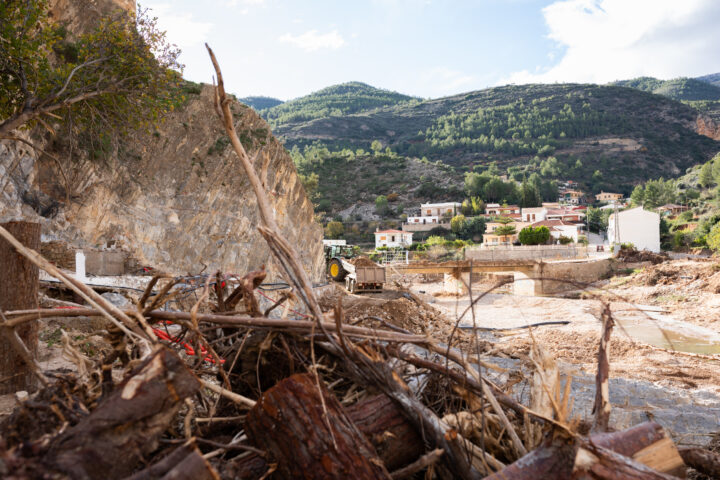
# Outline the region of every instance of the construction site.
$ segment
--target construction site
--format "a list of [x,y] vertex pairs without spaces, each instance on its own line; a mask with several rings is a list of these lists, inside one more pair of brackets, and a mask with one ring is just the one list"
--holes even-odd
[[[255,112],[228,95],[220,59],[206,46],[213,85],[202,85],[153,132],[137,132],[137,151],[115,151],[102,165],[83,155],[64,167],[57,159],[68,147],[51,139],[42,124],[0,138],[0,477],[11,479],[453,479],[720,479],[720,262],[712,256],[659,254],[627,248],[613,253],[570,248],[465,249],[462,259],[373,261],[356,249],[323,243],[323,231],[287,151]],[[101,16],[97,2],[56,2],[55,17],[68,19],[85,7]]]

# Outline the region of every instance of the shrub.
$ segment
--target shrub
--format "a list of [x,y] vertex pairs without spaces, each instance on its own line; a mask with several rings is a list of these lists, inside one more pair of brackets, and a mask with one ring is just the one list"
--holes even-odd
[[573,243],[573,239],[571,237],[563,236],[561,235],[558,240],[560,244],[565,245],[572,243]]
[[464,229],[466,221],[466,216],[462,215],[457,215],[451,219],[450,223],[452,232],[458,234]]
[[395,193],[391,193],[386,196],[388,202],[396,202],[399,198],[399,194]]
[[[535,227],[529,226],[522,229],[519,234],[519,240],[522,245],[537,245],[546,243],[550,237],[550,232],[547,226],[543,226]],[[501,227],[496,230],[497,231],[505,227]]]
[[720,250],[720,222],[719,224],[714,225],[710,231],[706,238],[706,242],[709,248],[715,251]]

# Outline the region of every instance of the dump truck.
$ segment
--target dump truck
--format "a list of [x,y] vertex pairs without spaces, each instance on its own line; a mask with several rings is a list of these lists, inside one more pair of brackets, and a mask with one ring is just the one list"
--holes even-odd
[[333,281],[345,281],[345,287],[350,293],[373,292],[377,292],[382,291],[386,278],[385,268],[377,265],[365,257],[357,257],[357,250],[351,245],[333,245],[325,247],[325,253],[327,269],[328,274]]

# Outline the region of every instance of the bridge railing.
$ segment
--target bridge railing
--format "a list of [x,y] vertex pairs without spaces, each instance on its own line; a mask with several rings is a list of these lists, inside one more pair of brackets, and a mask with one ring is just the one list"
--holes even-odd
[[466,247],[464,251],[466,260],[495,261],[520,260],[551,260],[574,259],[588,258],[590,253],[587,246],[574,244],[572,245],[553,245],[519,246],[510,245],[504,246],[478,246]]

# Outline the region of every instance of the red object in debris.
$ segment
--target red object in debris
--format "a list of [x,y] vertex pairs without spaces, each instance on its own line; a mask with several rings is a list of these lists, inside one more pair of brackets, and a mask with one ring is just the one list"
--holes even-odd
[[[159,339],[182,345],[185,350],[187,355],[191,356],[195,356],[195,351],[193,347],[186,343],[181,341],[175,337],[172,337],[164,331],[159,329],[153,328],[153,332]],[[207,354],[207,350],[201,346],[201,352],[204,357],[204,360],[212,363],[216,363],[214,358],[210,355]],[[225,360],[221,358],[220,363],[224,365]],[[172,323],[170,322],[164,322],[167,323]]]

